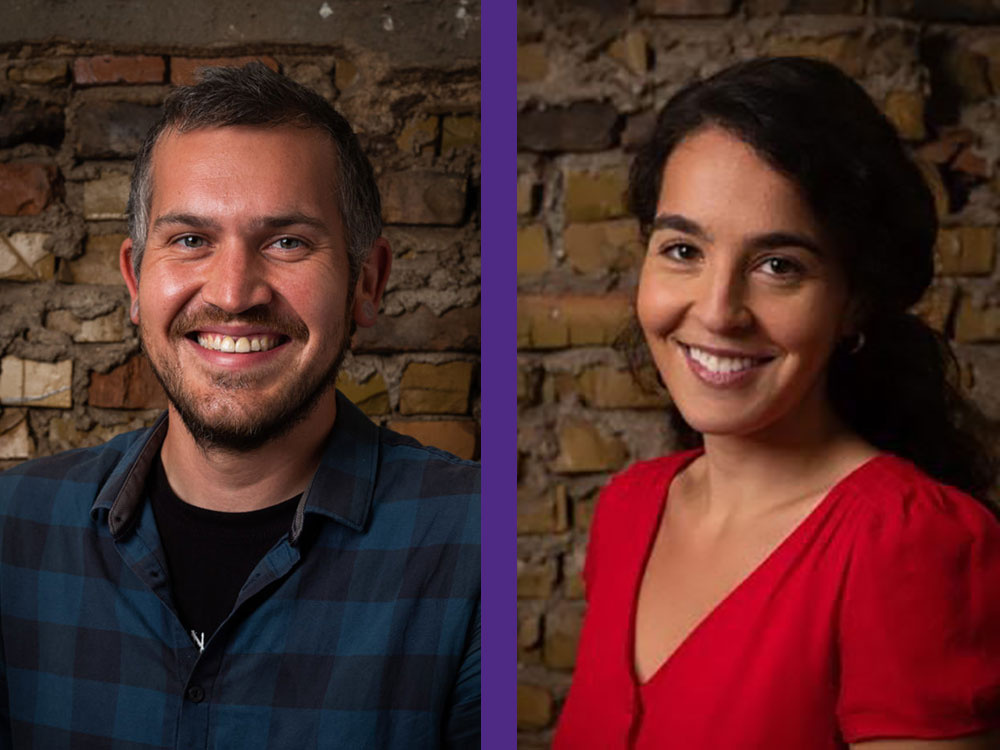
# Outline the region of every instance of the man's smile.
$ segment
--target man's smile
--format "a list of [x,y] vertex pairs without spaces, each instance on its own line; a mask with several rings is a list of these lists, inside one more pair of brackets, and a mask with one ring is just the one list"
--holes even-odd
[[197,343],[204,348],[225,353],[238,353],[265,352],[277,346],[288,338],[280,335],[267,335],[235,336],[199,332],[196,336]]

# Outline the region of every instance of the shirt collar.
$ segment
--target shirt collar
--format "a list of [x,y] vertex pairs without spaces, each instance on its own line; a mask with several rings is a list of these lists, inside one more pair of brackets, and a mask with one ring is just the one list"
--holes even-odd
[[[299,540],[307,512],[325,516],[357,531],[363,530],[370,514],[379,462],[380,429],[338,390],[336,396],[337,412],[335,423],[324,447],[319,466],[302,497],[293,520],[290,537],[293,544]],[[167,431],[167,412],[127,448],[93,503],[91,514],[96,519],[100,510],[107,510],[110,531],[117,540],[127,535],[138,518],[145,495],[145,485],[153,462],[161,447]]]

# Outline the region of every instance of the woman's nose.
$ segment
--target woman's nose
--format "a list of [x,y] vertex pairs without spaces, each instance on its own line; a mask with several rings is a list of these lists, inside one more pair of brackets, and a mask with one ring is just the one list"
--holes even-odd
[[745,277],[739,268],[720,267],[714,268],[710,266],[704,270],[703,281],[698,291],[698,297],[694,302],[694,307],[701,322],[708,330],[720,333],[728,333],[745,329],[752,324],[753,317],[748,305],[748,290]]

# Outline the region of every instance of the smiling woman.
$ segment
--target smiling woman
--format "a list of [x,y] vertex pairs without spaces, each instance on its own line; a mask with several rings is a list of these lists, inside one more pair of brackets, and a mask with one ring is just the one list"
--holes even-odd
[[1000,719],[1000,527],[986,505],[970,495],[986,491],[995,479],[993,457],[977,424],[983,421],[952,386],[948,348],[909,310],[931,281],[936,223],[932,198],[894,132],[861,88],[831,65],[794,57],[746,62],[681,91],[666,105],[650,142],[634,162],[629,197],[648,241],[636,299],[637,322],[648,351],[694,449],[634,465],[604,489],[592,528],[584,575],[588,602],[573,682],[556,737],[556,748],[763,747],[790,748],[899,747],[987,747]]

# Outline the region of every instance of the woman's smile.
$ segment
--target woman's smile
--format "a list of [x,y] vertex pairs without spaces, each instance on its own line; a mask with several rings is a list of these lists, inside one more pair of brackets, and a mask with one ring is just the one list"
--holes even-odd
[[721,128],[707,126],[681,141],[666,163],[655,221],[639,283],[636,312],[656,365],[678,409],[692,427],[702,433],[743,436],[782,426],[797,430],[821,428],[820,421],[833,417],[825,387],[825,373],[832,350],[851,330],[849,295],[840,265],[807,203],[791,180],[775,170],[744,142]]

